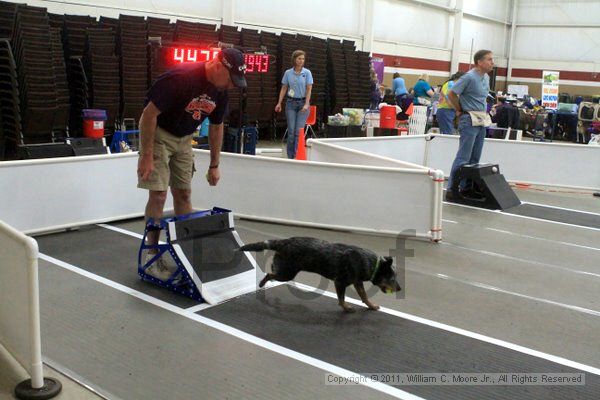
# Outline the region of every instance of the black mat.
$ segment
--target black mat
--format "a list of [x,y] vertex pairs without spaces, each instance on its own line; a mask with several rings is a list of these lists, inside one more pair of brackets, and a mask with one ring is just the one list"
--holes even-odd
[[[210,318],[290,349],[358,373],[525,373],[575,373],[580,371],[501,347],[380,312],[375,312],[360,308],[353,314],[342,313],[335,299],[306,293],[286,285],[241,297],[209,309],[198,311],[200,315]],[[600,376],[586,373],[586,386],[400,386],[402,390],[431,399],[600,399]]]
[[40,252],[80,268],[176,306],[186,308],[199,304],[193,300],[176,294],[147,282],[143,282],[137,274],[137,262],[138,252],[141,240],[127,235],[96,226],[86,226],[79,230],[36,237],[39,246]]
[[578,211],[561,209],[547,206],[522,203],[521,205],[504,210],[505,213],[513,214],[569,224],[600,229],[600,214],[587,213]]
[[230,277],[248,271],[253,270],[253,266],[243,252],[235,251],[240,247],[235,238],[232,231],[225,231],[206,236],[180,240],[178,234],[178,240],[173,242],[180,245],[183,252],[192,265],[201,282],[206,283]]

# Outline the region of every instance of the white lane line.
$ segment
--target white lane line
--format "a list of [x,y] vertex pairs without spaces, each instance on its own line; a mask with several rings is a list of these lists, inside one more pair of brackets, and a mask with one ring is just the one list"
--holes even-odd
[[456,224],[459,224],[459,222],[451,220],[443,219],[441,220],[444,222]]
[[170,304],[166,302],[121,284],[100,276],[78,267],[72,265],[45,254],[39,252],[39,258],[85,277],[113,288],[127,294],[129,294],[137,298],[163,308],[169,307],[171,309],[185,310],[184,309]]
[[[395,310],[384,307],[380,307],[379,311],[402,318],[447,331],[499,346],[550,361],[559,364],[591,373],[596,375],[600,375],[600,368],[598,368],[542,352],[512,343],[459,328]],[[291,285],[304,290],[320,294],[334,299],[338,299],[335,293],[326,291],[303,284],[294,282],[289,285]],[[346,301],[358,305],[364,306],[361,301],[352,298],[346,297]]]
[[[582,245],[570,242],[562,241],[535,236],[527,235],[516,232],[494,228],[488,227],[483,227],[483,229],[508,235],[541,241],[579,248],[589,250],[600,251],[600,248]],[[481,225],[471,223],[463,221],[455,221],[447,220],[443,219],[442,221],[471,226],[481,228]]]
[[522,298],[533,301],[552,305],[578,312],[584,313],[598,317],[600,315],[600,311],[598,311],[581,307],[558,302],[548,299],[531,296],[516,292],[510,291],[486,284],[474,281],[469,281],[439,273],[426,272],[416,268],[405,268],[405,269],[415,273],[443,279],[475,287],[500,293]]
[[[530,300],[564,308],[574,311],[588,314],[596,316],[600,316],[600,312],[598,311],[557,302],[543,298],[539,298],[509,291],[482,283],[464,280],[443,274],[426,272],[421,269],[404,267],[406,270],[417,273],[476,287],[482,289],[493,291],[499,293],[510,295]],[[439,324],[459,330],[462,332],[468,332],[467,336],[475,338],[484,337],[490,339],[485,341],[492,343],[490,340],[499,340],[471,332],[432,321],[429,321],[435,324]],[[253,232],[262,234],[268,237],[282,238],[279,236],[252,228],[242,227],[240,228]],[[416,321],[425,320],[420,317],[409,314],[401,313],[402,317]],[[333,293],[323,291],[319,289],[313,289],[318,293],[337,299],[337,295]],[[581,365],[594,370],[594,372],[578,367],[574,367],[600,375],[600,369],[580,364]],[[351,298],[347,296],[346,299],[353,304],[363,304],[359,300]],[[511,343],[500,341],[504,343],[534,352],[537,350],[530,349]],[[387,309],[383,311],[393,315],[397,315],[395,310]],[[578,364],[578,363],[555,356],[547,355],[568,362]],[[294,283],[300,287],[312,288],[310,286]],[[564,365],[570,366],[570,364],[560,363]],[[542,357],[552,361],[550,358]],[[479,336],[471,336],[470,334]],[[538,354],[546,354],[540,352]],[[427,324],[431,326],[436,326],[434,325]]]
[[536,206],[544,208],[549,208],[568,211],[585,214],[596,216],[600,217],[600,214],[598,213],[569,208],[543,204],[530,202],[525,202],[522,204],[527,204]]
[[[110,230],[140,239],[142,239],[144,235],[130,231],[110,225],[106,224],[97,224],[97,226]],[[165,242],[161,242],[162,245]]]
[[185,311],[192,313],[193,313],[210,308],[214,306],[207,303],[202,303],[195,306],[190,307],[185,309]]
[[[179,315],[253,344],[284,356],[318,368],[324,371],[349,379],[356,379],[360,374],[351,371],[273,343],[214,320],[199,315],[137,291],[84,270],[78,267],[44,254],[40,253],[39,257],[46,261],[127,294]],[[366,377],[360,380],[359,384],[400,399],[407,400],[424,400],[424,399],[394,387],[383,384]]]
[[510,235],[541,241],[563,245],[580,248],[588,250],[600,251],[600,248],[588,246],[581,245],[569,242],[561,241],[550,239],[534,236],[527,235],[509,231],[493,228],[487,227],[483,229]]
[[552,268],[566,272],[584,275],[593,277],[600,278],[600,274],[561,266],[533,260],[524,259],[517,257],[485,250],[474,249],[447,242],[443,242],[440,244],[447,246],[452,247],[471,252],[478,253],[483,255],[492,256],[513,261],[537,265],[544,267]]
[[[470,209],[491,213],[495,213],[496,215],[500,215],[525,219],[555,224],[577,228],[581,229],[585,229],[595,231],[600,231],[600,228],[597,228],[579,225],[566,223],[552,220],[533,217],[516,214],[511,213],[507,211],[494,210],[484,209],[456,203],[448,202],[443,201],[444,205],[448,205],[453,206]],[[591,214],[591,213],[584,212],[584,213]],[[524,204],[530,204],[528,203],[521,203]]]

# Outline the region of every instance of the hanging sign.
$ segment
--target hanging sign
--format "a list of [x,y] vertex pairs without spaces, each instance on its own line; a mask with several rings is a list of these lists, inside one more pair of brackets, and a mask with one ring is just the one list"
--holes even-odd
[[559,88],[559,71],[543,71],[542,78],[542,107],[554,110],[558,108]]

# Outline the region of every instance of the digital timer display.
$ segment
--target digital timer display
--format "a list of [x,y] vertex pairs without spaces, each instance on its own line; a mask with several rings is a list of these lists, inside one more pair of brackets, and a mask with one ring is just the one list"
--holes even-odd
[[[210,61],[216,57],[220,51],[220,49],[216,48],[207,49],[203,48],[177,47],[167,47],[169,48],[164,48],[163,59],[168,64],[172,64],[202,62]],[[246,72],[249,73],[255,72],[260,73],[266,73],[269,69],[269,55],[263,54],[245,53]]]

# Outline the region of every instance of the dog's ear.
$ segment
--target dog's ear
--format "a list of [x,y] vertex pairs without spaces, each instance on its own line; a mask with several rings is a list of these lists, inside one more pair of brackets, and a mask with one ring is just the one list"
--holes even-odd
[[393,261],[392,257],[383,257],[380,266],[380,270],[383,274],[387,274],[393,270],[392,265],[393,265]]

